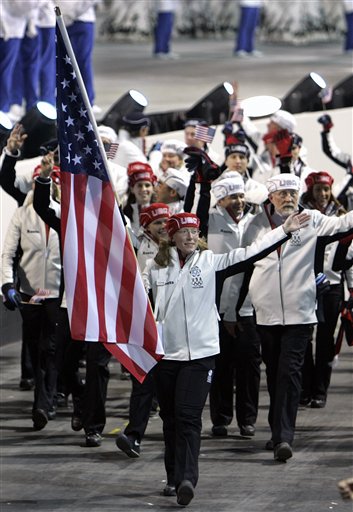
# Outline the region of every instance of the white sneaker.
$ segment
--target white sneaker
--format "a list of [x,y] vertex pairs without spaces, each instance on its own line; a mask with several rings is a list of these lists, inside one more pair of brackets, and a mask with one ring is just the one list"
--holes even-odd
[[161,60],[176,60],[180,58],[179,54],[178,54],[171,52],[169,53],[158,53],[154,54],[154,57]]
[[257,58],[259,58],[263,56],[263,53],[262,52],[257,50],[254,50],[248,54],[251,56]]
[[239,58],[244,58],[249,57],[249,53],[244,50],[239,50],[234,53],[235,56]]

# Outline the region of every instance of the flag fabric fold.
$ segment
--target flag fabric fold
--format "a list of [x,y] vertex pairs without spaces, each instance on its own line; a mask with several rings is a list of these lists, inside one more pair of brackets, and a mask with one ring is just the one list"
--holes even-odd
[[57,109],[62,183],[61,226],[65,287],[72,339],[104,343],[107,349],[141,382],[150,369],[163,357],[163,350],[151,308],[138,270],[136,258],[124,225],[107,172],[105,160],[102,156],[95,130],[90,121],[79,84],[74,67],[68,54],[60,29],[57,24],[56,31],[57,65]]

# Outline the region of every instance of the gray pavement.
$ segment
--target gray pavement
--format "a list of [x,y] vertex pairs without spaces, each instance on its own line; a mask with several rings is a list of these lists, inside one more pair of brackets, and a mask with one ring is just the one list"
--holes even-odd
[[[167,511],[177,509],[175,498],[161,497],[160,492],[164,485],[163,444],[159,416],[151,417],[142,445],[140,459],[129,459],[115,447],[115,435],[125,424],[127,419],[130,382],[120,380],[119,364],[112,362],[107,404],[107,422],[102,446],[98,448],[85,448],[83,432],[73,432],[70,427],[70,408],[59,408],[56,420],[50,421],[41,432],[32,431],[31,412],[32,392],[19,391],[19,343],[2,345],[0,353],[1,419],[1,511],[24,511],[123,512]],[[270,438],[266,420],[268,399],[263,373],[260,397],[260,407],[255,438],[241,437],[235,423],[231,425],[227,439],[213,439],[210,434],[211,425],[208,404],[203,413],[203,430],[200,460],[200,477],[195,497],[189,508],[195,512],[279,512],[284,511],[303,512],[352,511],[352,504],[343,502],[337,490],[337,481],[352,475],[352,373],[352,351],[346,345],[334,371],[327,406],[321,410],[306,408],[299,409],[293,458],[286,463],[274,462],[272,453],[264,450],[265,442]]]
[[[100,448],[85,448],[83,434],[73,432],[70,427],[70,409],[59,409],[57,417],[41,432],[32,431],[31,412],[32,392],[22,392],[18,390],[20,343],[7,341],[20,339],[19,321],[10,331],[3,329],[0,350],[1,431],[0,474],[0,511],[72,511],[77,512],[171,510],[178,509],[174,498],[161,497],[160,492],[164,485],[163,446],[160,419],[156,416],[150,419],[140,459],[130,460],[115,447],[114,437],[127,421],[130,382],[119,380],[119,364],[112,362],[107,404],[107,422],[104,442]],[[293,459],[283,464],[274,462],[271,453],[263,449],[269,437],[267,418],[268,397],[263,374],[256,437],[242,438],[234,423],[227,439],[215,439],[210,436],[209,410],[207,405],[203,417],[204,424],[200,460],[200,480],[190,510],[226,512],[316,512],[352,510],[352,504],[343,502],[337,490],[337,481],[352,475],[352,373],[352,350],[345,346],[338,367],[334,370],[327,408],[320,410],[303,408],[299,410]],[[332,86],[352,72],[352,60],[342,55],[340,42],[307,46],[258,45],[265,55],[260,59],[242,60],[232,57],[233,40],[181,40],[173,43],[173,51],[180,53],[180,59],[172,62],[157,61],[151,57],[151,44],[97,43],[95,50],[97,104],[105,110],[130,88],[136,88],[146,95],[150,102],[147,112],[152,112],[189,107],[223,80],[239,80],[242,98],[258,94],[272,94],[281,97],[299,80],[310,71],[321,73]]]

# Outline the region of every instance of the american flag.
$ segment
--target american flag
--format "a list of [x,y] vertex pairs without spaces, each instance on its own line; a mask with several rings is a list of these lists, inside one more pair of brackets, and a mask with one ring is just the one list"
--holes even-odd
[[195,134],[195,139],[202,141],[206,143],[212,143],[213,139],[215,135],[216,129],[211,127],[203,126],[199,125],[196,127]]
[[77,77],[62,36],[57,23],[56,33],[57,41],[57,106],[62,184],[61,223],[65,286],[72,339],[94,342],[103,342],[107,349],[140,381],[163,355],[163,351],[150,305],[138,270],[135,256],[124,226],[92,124],[89,118]]
[[119,145],[118,143],[111,143],[107,146],[106,150],[106,154],[108,159],[113,160],[117,152]]

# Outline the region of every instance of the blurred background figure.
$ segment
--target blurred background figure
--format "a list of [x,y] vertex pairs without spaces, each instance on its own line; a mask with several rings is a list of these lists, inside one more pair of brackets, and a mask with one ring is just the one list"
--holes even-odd
[[239,3],[241,10],[235,49],[234,54],[238,57],[254,56],[257,57],[261,56],[261,52],[255,50],[255,34],[259,21],[261,8],[263,4],[263,0],[241,0]]
[[157,0],[156,5],[157,17],[154,32],[154,57],[162,59],[175,59],[180,56],[170,51],[170,44],[174,23],[175,11],[177,6],[178,0]]
[[101,112],[101,108],[94,104],[95,94],[93,79],[93,53],[95,37],[95,25],[96,21],[95,6],[102,2],[99,0],[83,0],[79,2],[71,2],[60,0],[55,3],[60,7],[71,43],[87,92],[91,104],[93,108],[94,113],[97,114]]
[[[36,14],[38,2],[31,0],[26,1],[20,0],[2,0],[1,5],[0,30],[0,111],[9,113],[12,103],[12,97],[13,77],[17,61],[21,48],[21,44],[25,35],[28,30],[28,23]],[[28,77],[28,88],[31,84],[34,90],[36,86],[36,77],[32,75]]]
[[353,51],[353,0],[343,0],[343,5],[345,13],[346,29],[345,39],[344,44],[344,52],[348,53],[351,55]]

